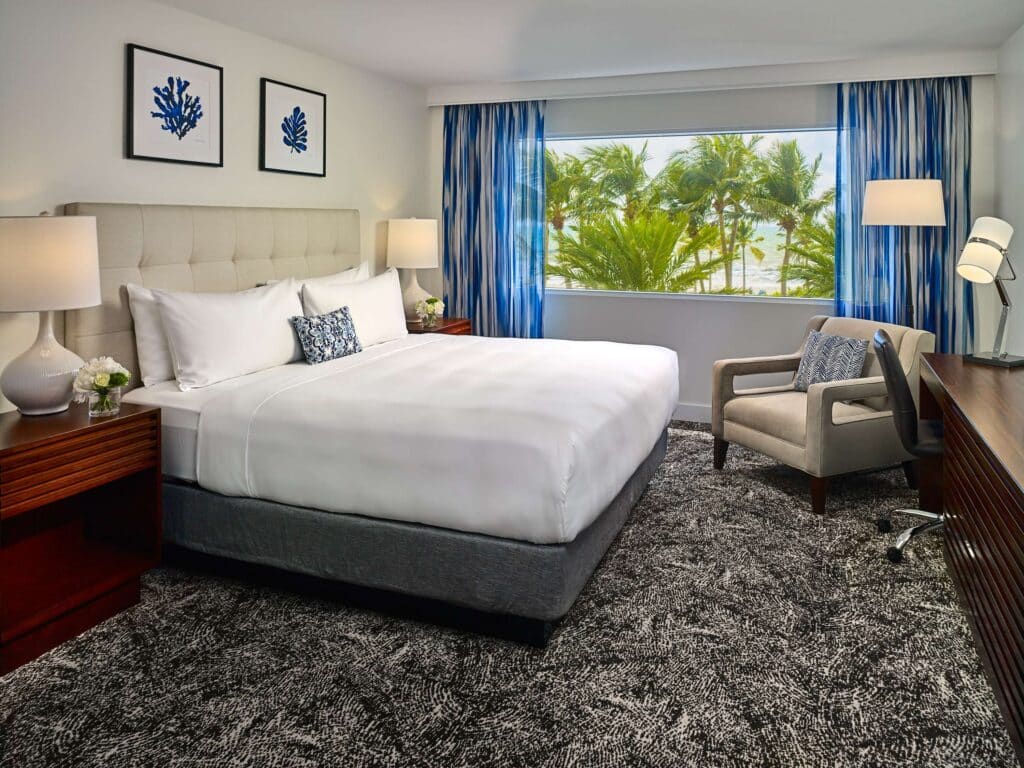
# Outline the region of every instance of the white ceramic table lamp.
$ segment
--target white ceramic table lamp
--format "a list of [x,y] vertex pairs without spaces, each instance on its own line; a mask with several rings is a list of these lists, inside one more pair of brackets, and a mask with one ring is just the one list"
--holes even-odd
[[[1013,235],[1013,227],[1005,221],[992,217],[979,217],[975,222],[957,265],[957,272],[963,279],[980,284],[995,283],[1002,307],[992,352],[980,353],[964,356],[968,361],[1003,367],[1018,367],[1024,365],[1024,357],[1006,354],[1003,350],[1006,322],[1012,305],[1003,283],[1005,279],[1015,280],[1016,276],[1007,254],[1008,248]],[[999,276],[1004,260],[1010,271],[1010,278]]]
[[62,346],[54,337],[54,311],[94,306],[101,302],[99,278],[96,222],[94,217],[38,217],[0,217],[0,312],[39,312],[39,327],[35,342],[28,350],[12,360],[0,375],[0,392],[25,415],[43,415],[66,410],[73,396],[72,385],[76,372],[83,364],[82,359]]
[[[918,227],[927,226],[944,227],[946,223],[942,181],[937,179],[891,179],[868,181],[865,188],[862,216],[862,226],[883,226]],[[905,243],[903,258],[906,291],[907,325],[915,327],[914,290],[909,245]]]
[[416,320],[415,306],[418,301],[429,298],[430,294],[419,285],[416,270],[422,268],[435,268],[439,265],[438,258],[438,232],[437,221],[432,219],[392,219],[388,221],[387,266],[407,269],[412,273],[403,292],[403,302],[407,319]]

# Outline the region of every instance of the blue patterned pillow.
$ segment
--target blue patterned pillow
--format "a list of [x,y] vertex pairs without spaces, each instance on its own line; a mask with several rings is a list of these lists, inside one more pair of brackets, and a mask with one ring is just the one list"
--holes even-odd
[[295,329],[308,364],[317,364],[360,352],[362,348],[354,327],[348,307],[343,307],[332,312],[311,317],[297,316],[290,319]]
[[795,390],[806,392],[810,384],[860,378],[867,352],[868,344],[867,340],[827,334],[812,330],[809,334],[794,382]]

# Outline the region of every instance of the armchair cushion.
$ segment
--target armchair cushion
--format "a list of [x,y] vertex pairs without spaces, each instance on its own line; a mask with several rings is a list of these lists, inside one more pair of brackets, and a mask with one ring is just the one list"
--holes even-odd
[[[790,390],[780,392],[746,395],[731,400],[724,405],[725,420],[780,439],[798,446],[805,445],[807,437],[808,393]],[[833,405],[832,419],[839,423],[849,420],[877,414],[875,410],[863,404],[838,402]]]
[[867,340],[834,335],[811,330],[806,341],[802,358],[794,382],[794,388],[799,391],[806,391],[811,384],[853,379],[860,377],[863,368],[868,346]]

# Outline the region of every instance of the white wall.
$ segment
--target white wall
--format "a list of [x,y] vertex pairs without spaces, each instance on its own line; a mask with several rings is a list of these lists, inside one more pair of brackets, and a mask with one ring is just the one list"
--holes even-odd
[[[430,215],[427,180],[428,113],[423,89],[403,84],[147,0],[0,0],[0,215],[30,215],[74,201],[91,201],[359,208],[361,216],[364,255],[383,266],[385,218]],[[224,168],[211,168],[123,159],[125,46],[129,41],[216,64],[224,68]],[[327,93],[327,178],[293,176],[258,171],[259,77],[264,76]],[[0,368],[30,343],[35,331],[35,315],[0,315]]]
[[[598,295],[566,290],[547,292],[545,306],[545,335],[552,338],[599,339],[665,346],[677,351],[679,363],[680,400],[675,418],[710,422],[711,372],[713,362],[718,359],[793,352],[798,349],[808,320],[818,314],[832,315],[832,301],[700,296],[617,294],[609,292]],[[740,386],[753,386],[777,382],[774,377],[755,377]]]
[[638,133],[709,132],[728,130],[783,130],[827,128],[836,126],[835,86],[793,86],[722,91],[555,100],[548,102],[545,117],[545,135],[552,138],[565,137],[625,136]]
[[1024,354],[1024,26],[1001,47],[999,54],[999,71],[996,78],[998,186],[998,215],[1018,228],[1015,242],[1011,246],[1010,256],[1021,278],[1006,284],[1015,308],[1010,317],[1007,350],[1015,354]]
[[[971,202],[971,218],[997,215],[996,110],[996,76],[979,76],[972,78]],[[997,315],[998,297],[994,287],[975,285],[973,289],[975,298],[975,329],[974,350],[990,350],[994,338]]]

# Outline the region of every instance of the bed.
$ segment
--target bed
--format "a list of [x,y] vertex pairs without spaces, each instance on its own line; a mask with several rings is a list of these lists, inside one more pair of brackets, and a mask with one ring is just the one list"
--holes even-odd
[[[567,612],[620,529],[664,454],[666,427],[677,399],[677,363],[674,353],[662,348],[597,342],[496,339],[428,334],[390,341],[324,364],[285,364],[182,393],[172,381],[131,390],[125,401],[160,406],[164,423],[165,540],[187,550],[455,606],[486,615],[514,617],[529,628],[525,638],[544,643],[553,625]],[[269,280],[327,274],[359,263],[358,214],[354,211],[71,204],[65,213],[97,216],[103,306],[66,313],[66,344],[84,357],[107,353],[137,370],[132,324],[123,287],[126,282],[184,290],[241,290]]]

